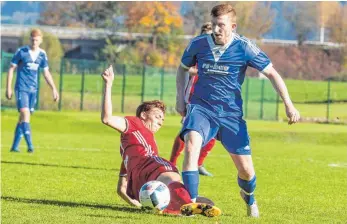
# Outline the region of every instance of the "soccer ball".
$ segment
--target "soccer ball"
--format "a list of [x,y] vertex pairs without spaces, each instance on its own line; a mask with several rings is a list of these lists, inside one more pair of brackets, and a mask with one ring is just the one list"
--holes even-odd
[[141,187],[139,194],[140,203],[145,207],[150,207],[155,208],[161,211],[165,209],[168,205],[170,201],[170,192],[168,187],[163,183],[159,181],[150,181],[146,183]]

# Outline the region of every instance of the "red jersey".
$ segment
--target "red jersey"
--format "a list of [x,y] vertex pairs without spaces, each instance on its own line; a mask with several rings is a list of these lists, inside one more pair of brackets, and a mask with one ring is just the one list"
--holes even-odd
[[126,175],[127,172],[131,172],[136,166],[141,166],[141,162],[144,158],[151,157],[158,157],[158,150],[155,139],[153,134],[150,130],[145,127],[141,119],[137,117],[133,116],[126,116],[125,120],[127,124],[127,129],[121,135],[121,140],[120,151],[123,161],[121,168],[120,174],[121,176]]

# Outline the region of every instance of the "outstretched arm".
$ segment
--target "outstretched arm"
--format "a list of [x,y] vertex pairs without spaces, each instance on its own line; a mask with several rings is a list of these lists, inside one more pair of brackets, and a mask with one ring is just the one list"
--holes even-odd
[[47,83],[51,88],[53,93],[53,97],[54,101],[58,101],[59,99],[59,95],[58,93],[55,85],[51,74],[48,68],[45,68],[44,71],[44,76]]
[[126,193],[127,185],[127,181],[126,177],[122,176],[119,176],[117,187],[117,194],[124,200],[129,204],[133,206],[139,207],[143,207],[142,206],[139,201],[136,200],[129,197]]
[[299,112],[294,106],[291,100],[286,86],[283,80],[276,70],[271,66],[265,72],[264,70],[264,74],[268,77],[272,84],[275,89],[282,99],[284,103],[286,111],[286,114],[288,118],[289,119],[288,124],[293,124],[298,122],[300,118],[300,116]]
[[111,98],[112,92],[112,86],[114,79],[114,74],[112,65],[111,65],[101,74],[104,81],[104,88],[103,97],[102,108],[101,117],[102,123],[119,131],[119,132],[123,132],[125,131],[127,126],[124,117],[117,116],[113,116],[112,113],[112,102]]
[[185,97],[185,90],[188,84],[189,78],[189,76],[188,69],[185,68],[180,65],[178,68],[177,72],[176,81],[176,87],[177,91],[176,100],[176,111],[182,115],[180,116],[185,116],[186,110],[186,104],[184,99]]

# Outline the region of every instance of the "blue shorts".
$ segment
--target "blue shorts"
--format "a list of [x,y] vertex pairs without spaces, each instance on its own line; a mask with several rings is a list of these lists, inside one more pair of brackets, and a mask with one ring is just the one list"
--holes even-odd
[[221,117],[217,114],[198,105],[189,104],[187,107],[187,114],[184,121],[182,129],[180,133],[181,138],[183,139],[185,134],[192,130],[197,131],[202,136],[203,140],[203,146],[207,144],[213,137],[220,141],[229,153],[240,155],[251,155],[251,150],[249,145],[250,143],[250,139],[247,130],[246,121],[239,117],[235,118],[230,116],[226,117]]
[[31,92],[16,90],[15,92],[16,96],[17,106],[18,111],[23,108],[29,108],[29,109],[31,113],[34,111],[37,99],[37,92]]

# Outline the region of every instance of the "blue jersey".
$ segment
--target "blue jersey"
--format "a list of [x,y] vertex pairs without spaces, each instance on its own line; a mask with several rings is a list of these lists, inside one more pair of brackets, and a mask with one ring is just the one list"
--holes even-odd
[[215,112],[220,116],[243,116],[242,108],[241,85],[243,84],[247,67],[250,66],[260,71],[264,71],[268,66],[272,66],[271,62],[267,55],[248,39],[237,34],[234,32],[231,41],[223,46],[215,44],[211,34],[199,36],[193,39],[185,50],[181,60],[181,65],[186,68],[193,67],[197,62],[198,68],[198,80],[194,86],[194,92],[191,97],[190,104],[197,104]]
[[17,76],[16,80],[15,89],[21,91],[26,91],[30,92],[37,91],[38,71],[39,67],[44,69],[48,68],[48,61],[47,56],[44,50],[40,49],[34,52],[30,48],[29,46],[25,46],[18,49],[11,61],[12,64],[17,66]]

